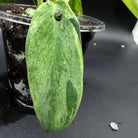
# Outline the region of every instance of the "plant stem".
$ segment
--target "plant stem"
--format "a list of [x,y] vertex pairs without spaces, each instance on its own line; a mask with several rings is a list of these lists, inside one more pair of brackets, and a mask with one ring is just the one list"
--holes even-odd
[[38,6],[42,4],[43,2],[43,0],[37,0],[37,4]]
[[33,0],[34,5],[37,6],[35,0]]

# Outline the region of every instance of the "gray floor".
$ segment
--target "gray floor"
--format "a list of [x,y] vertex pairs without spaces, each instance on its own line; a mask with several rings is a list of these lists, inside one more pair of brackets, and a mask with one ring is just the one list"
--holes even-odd
[[[35,115],[31,114],[22,114],[18,112],[14,109],[8,105],[8,101],[6,92],[4,88],[6,81],[4,78],[4,74],[1,73],[0,83],[1,89],[1,97],[7,99],[7,101],[1,104],[0,129],[0,138],[6,138],[10,136],[10,138],[18,138],[31,137],[36,138],[41,137],[41,138],[45,137],[54,138],[52,137],[61,138],[101,138],[99,137],[106,138],[129,138],[133,136],[133,138],[138,138],[138,76],[137,78],[138,70],[138,65],[137,61],[138,57],[138,47],[134,43],[130,32],[126,32],[122,30],[122,32],[113,29],[114,34],[110,31],[101,32],[96,34],[94,38],[91,42],[87,51],[84,57],[85,68],[84,77],[84,81],[85,81],[83,97],[76,119],[77,124],[71,124],[69,127],[58,133],[49,133],[45,134],[40,125]],[[117,123],[119,127],[119,131],[115,132],[110,129],[109,124],[112,121]],[[4,114],[3,110],[8,113]],[[0,66],[2,68],[2,61]]]

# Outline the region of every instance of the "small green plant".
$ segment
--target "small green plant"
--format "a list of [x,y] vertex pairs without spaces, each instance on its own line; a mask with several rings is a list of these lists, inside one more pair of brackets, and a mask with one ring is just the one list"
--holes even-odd
[[[81,0],[65,0],[70,6],[72,10],[74,13],[78,13],[82,14],[83,12],[82,11],[82,7]],[[0,0],[0,3],[10,3],[14,1],[15,0]],[[37,0],[37,6],[40,6],[43,2],[44,4],[44,0]],[[51,1],[55,3],[57,0],[45,0],[47,1]]]
[[[47,0],[45,3],[41,0],[37,0],[38,7],[35,11],[30,9],[26,9],[28,10],[22,16],[33,16],[28,32],[26,42],[25,51],[27,68],[27,72],[30,91],[33,102],[35,112],[42,126],[46,132],[55,132],[59,131],[63,129],[72,123],[77,112],[81,101],[83,88],[83,59],[80,33],[79,24],[74,12],[80,13],[82,14],[81,0],[70,0],[69,2],[65,0]],[[13,2],[9,0],[8,2]],[[0,2],[4,2],[2,0]]]
[[27,37],[26,44],[26,51],[25,49],[27,68],[29,85],[35,111],[38,118],[42,126],[46,132],[51,131],[57,131],[61,130],[69,125],[73,120],[76,114],[79,107],[82,95],[83,77],[83,62],[80,33],[79,25],[75,15],[73,13],[65,1],[61,0],[54,3],[51,1],[41,4],[34,14],[29,30]]

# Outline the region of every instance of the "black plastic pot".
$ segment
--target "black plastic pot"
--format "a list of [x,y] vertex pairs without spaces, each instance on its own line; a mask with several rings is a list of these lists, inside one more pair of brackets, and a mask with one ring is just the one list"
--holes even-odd
[[[33,106],[30,93],[28,84],[26,67],[25,54],[25,45],[26,37],[31,20],[30,18],[26,18],[19,16],[12,15],[9,13],[1,11],[1,8],[6,5],[3,4],[1,5],[0,6],[0,22],[2,26],[3,32],[4,43],[6,56],[7,63],[8,75],[9,86],[11,90],[10,92],[11,94],[17,102],[19,104],[26,108],[33,109]],[[105,28],[105,24],[99,20],[96,19],[91,17],[85,16],[81,16],[77,14],[76,15],[81,24],[81,22],[84,22],[91,21],[95,23],[93,25],[89,24],[82,25],[80,24],[80,28],[82,43],[83,54],[84,54],[87,48],[89,41],[91,41],[94,36],[95,32],[103,31]],[[29,7],[31,6],[29,5],[15,5],[13,6]]]

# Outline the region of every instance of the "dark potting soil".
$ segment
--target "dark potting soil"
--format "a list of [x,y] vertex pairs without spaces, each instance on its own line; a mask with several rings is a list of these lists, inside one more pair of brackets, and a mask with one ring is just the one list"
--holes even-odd
[[[27,75],[26,65],[25,56],[25,45],[26,37],[28,30],[29,26],[27,25],[20,24],[9,21],[8,21],[1,19],[1,21],[3,28],[3,35],[4,39],[5,51],[6,55],[8,72],[9,84],[11,91],[11,95],[16,99],[17,103],[19,103],[24,106],[30,109],[33,109],[33,106],[31,97],[28,84]],[[4,5],[0,5],[0,11],[3,11],[8,13],[9,14],[13,14],[19,16],[21,16],[28,7],[24,6],[16,6],[12,4],[6,4],[6,6]],[[82,34],[81,32],[82,41],[82,45],[83,53],[84,53],[88,45],[87,43],[91,40],[94,35],[94,33],[83,32]],[[95,24],[92,20],[89,24]],[[34,8],[36,7],[32,7],[30,8]],[[82,24],[82,23],[83,22],[79,23]],[[86,24],[86,23],[87,22],[83,23]]]
[[[22,15],[28,7],[26,6],[20,5],[22,6],[14,5],[13,3],[11,4],[0,4],[0,10],[6,12],[6,13],[18,16],[22,16]],[[29,8],[37,9],[36,8],[36,7],[30,5]],[[28,18],[29,18],[29,17],[28,16]]]

